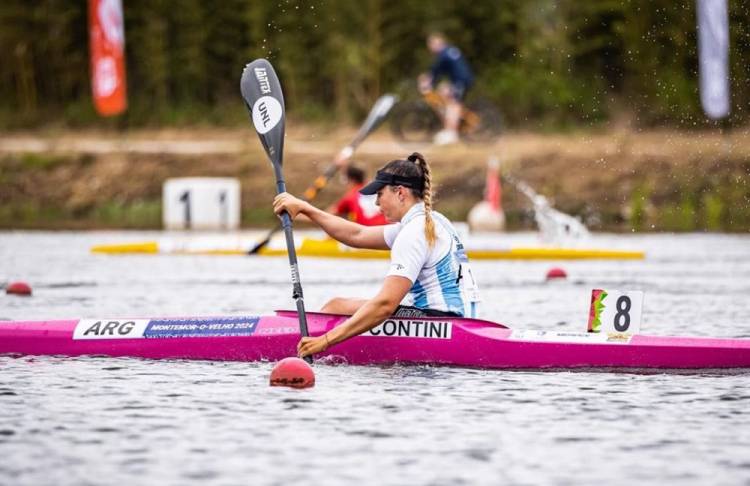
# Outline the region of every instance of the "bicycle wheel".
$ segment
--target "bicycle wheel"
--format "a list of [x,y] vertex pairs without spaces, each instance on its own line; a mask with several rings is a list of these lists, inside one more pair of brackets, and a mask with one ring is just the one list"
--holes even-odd
[[483,99],[476,99],[467,103],[466,106],[469,111],[462,118],[460,129],[460,135],[468,141],[477,142],[488,142],[498,137],[503,132],[503,118],[501,113],[490,101]]
[[408,101],[398,104],[391,116],[390,126],[392,132],[396,138],[404,142],[417,143],[431,142],[433,136],[442,126],[441,120],[431,107],[422,101]]

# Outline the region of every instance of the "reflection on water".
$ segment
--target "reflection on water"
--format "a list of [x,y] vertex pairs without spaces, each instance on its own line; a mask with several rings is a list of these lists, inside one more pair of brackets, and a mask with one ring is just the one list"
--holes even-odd
[[[271,363],[152,361],[117,358],[0,357],[0,485],[103,484],[283,484],[298,483],[353,484],[620,484],[628,483],[749,484],[750,474],[750,381],[747,373],[705,372],[694,373],[504,372],[443,367],[356,367],[323,363],[316,365],[317,387],[301,391],[267,387]],[[519,328],[581,330],[585,327],[590,289],[596,287],[645,290],[644,330],[653,334],[750,336],[750,310],[746,304],[750,285],[750,238],[741,236],[665,235],[619,237],[594,235],[595,246],[641,247],[649,253],[644,262],[475,262],[474,267],[483,289],[483,315]],[[153,256],[112,257],[88,255],[89,244],[151,237],[148,233],[0,233],[0,282],[24,278],[35,288],[33,298],[0,297],[0,318],[26,318],[197,315],[224,313],[262,313],[292,306],[288,268],[285,259]],[[366,295],[374,293],[388,262],[305,259],[300,265],[308,308],[317,308],[331,295]],[[570,276],[567,282],[544,283],[544,274],[551,265],[563,265]],[[511,235],[503,243],[529,242],[531,235]]]

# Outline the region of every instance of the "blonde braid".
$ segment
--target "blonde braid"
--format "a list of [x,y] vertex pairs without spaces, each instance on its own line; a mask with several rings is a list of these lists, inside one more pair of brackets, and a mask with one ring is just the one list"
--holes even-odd
[[407,158],[416,164],[420,168],[424,181],[423,199],[425,210],[425,236],[429,247],[432,248],[436,241],[436,237],[435,224],[432,215],[432,189],[431,170],[428,163],[420,153],[415,152]]

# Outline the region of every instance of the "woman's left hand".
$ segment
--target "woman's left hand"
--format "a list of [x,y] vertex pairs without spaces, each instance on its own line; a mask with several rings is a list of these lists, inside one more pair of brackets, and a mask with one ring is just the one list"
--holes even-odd
[[296,218],[296,216],[302,212],[307,204],[306,202],[285,192],[276,196],[273,202],[273,210],[278,215],[285,211],[289,214],[292,219]]
[[298,344],[297,349],[298,357],[302,358],[325,351],[329,347],[328,341],[325,335],[317,337],[303,337]]

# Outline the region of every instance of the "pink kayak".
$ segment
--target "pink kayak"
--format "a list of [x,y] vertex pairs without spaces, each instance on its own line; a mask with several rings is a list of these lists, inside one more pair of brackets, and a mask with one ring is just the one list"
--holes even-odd
[[[459,318],[391,318],[370,331],[332,348],[316,358],[328,355],[333,360],[356,365],[393,364],[443,365],[493,369],[646,368],[683,369],[750,368],[750,339],[732,339],[635,335],[630,336],[572,332],[513,330],[489,321]],[[52,321],[0,321],[0,355],[48,355],[77,356],[84,355],[146,358],[251,361],[275,361],[294,354],[299,335],[296,312],[280,311],[271,316],[56,320]],[[344,321],[345,316],[317,313],[308,313],[310,335],[320,335]]]

